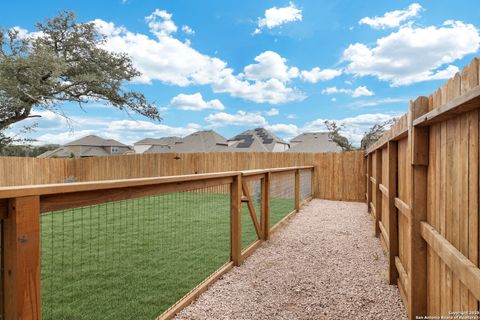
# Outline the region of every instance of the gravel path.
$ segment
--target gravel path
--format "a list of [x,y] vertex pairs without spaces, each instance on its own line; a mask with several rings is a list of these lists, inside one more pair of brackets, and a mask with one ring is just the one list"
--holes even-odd
[[239,267],[226,274],[195,302],[180,313],[176,319],[240,319],[245,320],[270,319],[407,319],[397,287],[388,285],[386,278],[387,262],[384,256],[378,239],[373,236],[372,223],[364,204],[322,200],[315,199],[302,209],[300,213],[272,236],[270,241],[263,245]]

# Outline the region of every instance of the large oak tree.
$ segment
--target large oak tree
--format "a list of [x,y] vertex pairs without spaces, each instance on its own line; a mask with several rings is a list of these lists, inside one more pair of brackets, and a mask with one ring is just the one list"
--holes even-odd
[[156,107],[148,101],[142,93],[125,89],[125,84],[141,74],[134,67],[130,58],[125,54],[112,53],[102,48],[105,38],[96,29],[93,23],[78,23],[73,12],[62,12],[56,17],[36,24],[37,31],[26,35],[14,29],[0,29],[0,146],[11,140],[3,133],[10,125],[31,117],[33,108],[49,110],[63,115],[62,103],[69,102],[85,103],[89,101],[103,101],[119,109],[138,113],[154,120],[162,120]]

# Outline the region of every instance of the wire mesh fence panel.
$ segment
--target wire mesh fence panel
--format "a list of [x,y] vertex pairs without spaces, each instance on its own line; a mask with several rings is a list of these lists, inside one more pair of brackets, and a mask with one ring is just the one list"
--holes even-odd
[[[254,224],[246,202],[242,202],[242,208],[241,212],[242,216],[242,250],[246,249],[250,245],[258,239]],[[248,188],[250,194],[257,219],[257,220],[260,225],[261,217],[261,182],[260,178],[256,179],[249,178],[245,182]]]
[[295,176],[294,172],[282,172],[278,173],[272,173],[271,177],[270,186],[270,226],[274,226],[278,222],[287,215],[294,210],[295,206]]
[[300,170],[300,202],[302,202],[312,195],[312,170],[310,169],[306,169],[304,170]]
[[43,319],[154,319],[206,278],[230,260],[230,207],[229,184],[218,186],[115,202],[42,214],[41,219],[41,267],[42,313]]

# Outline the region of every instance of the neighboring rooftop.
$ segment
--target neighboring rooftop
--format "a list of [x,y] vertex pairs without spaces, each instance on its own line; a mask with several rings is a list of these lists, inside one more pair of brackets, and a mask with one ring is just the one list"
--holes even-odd
[[290,141],[291,148],[285,152],[306,152],[310,153],[323,152],[339,152],[343,150],[334,142],[330,138],[328,132],[310,132],[308,133],[303,133],[298,136],[294,138]]
[[227,151],[228,145],[226,138],[225,138],[216,132],[212,130],[206,130],[204,131],[199,131],[191,134],[187,136],[180,141],[175,144],[170,150],[165,152],[193,153],[198,152],[216,152]]
[[264,128],[257,128],[245,131],[234,137],[228,140],[229,144],[229,151],[259,152],[282,152],[288,150],[289,144],[272,133]]
[[112,139],[105,139],[95,135],[89,135],[76,140],[75,140],[64,145],[65,146],[87,146],[108,147],[128,147],[128,146],[116,140]]
[[54,150],[45,152],[37,157],[42,158],[49,158],[56,157],[61,158],[74,157],[78,158],[85,157],[91,157],[115,155],[119,155],[131,153],[134,151],[130,147],[114,139],[105,139],[95,135],[89,135],[68,143]]
[[158,153],[173,152],[172,149],[176,144],[182,142],[182,138],[174,136],[169,137],[155,138],[146,138],[136,142],[134,144],[135,153],[140,153],[138,154],[147,153],[145,154],[154,153]]
[[160,146],[173,145],[177,142],[183,141],[181,137],[173,136],[168,136],[170,137],[154,138],[146,138],[138,141],[133,144],[136,145],[143,145]]

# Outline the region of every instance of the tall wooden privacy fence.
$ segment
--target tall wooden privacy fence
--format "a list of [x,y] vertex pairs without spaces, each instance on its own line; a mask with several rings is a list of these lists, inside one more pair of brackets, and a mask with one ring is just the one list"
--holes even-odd
[[313,165],[318,169],[315,177],[314,192],[316,197],[334,200],[363,201],[365,192],[365,186],[363,182],[364,170],[364,152],[320,153],[237,153],[191,153],[134,155],[77,159],[40,159],[5,157],[0,157],[0,186],[8,186],[55,183],[61,183],[65,181],[76,181],[80,182],[151,177],[218,172],[294,166]]
[[0,187],[0,219],[3,223],[3,246],[0,300],[0,315],[2,319],[153,319],[160,315],[159,319],[170,319],[200,294],[213,282],[249,255],[308,200],[312,199],[313,166],[292,167],[176,176],[34,186]]
[[420,316],[456,316],[455,312],[464,312],[473,317],[478,316],[480,293],[479,244],[479,112],[480,106],[479,61],[475,58],[462,72],[451,79],[441,88],[428,97],[420,97],[411,103],[410,109],[367,153],[367,201],[369,209],[375,220],[375,229],[389,258],[389,279],[392,284],[397,283],[410,319]]

